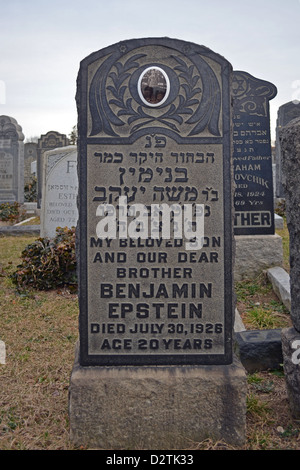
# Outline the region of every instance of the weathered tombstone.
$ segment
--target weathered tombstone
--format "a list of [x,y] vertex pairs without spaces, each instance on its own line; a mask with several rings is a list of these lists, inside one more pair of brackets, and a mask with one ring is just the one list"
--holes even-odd
[[37,161],[37,143],[35,142],[29,142],[24,144],[24,185],[30,184],[32,181],[33,175],[34,177],[32,170],[32,163],[36,161]]
[[286,214],[289,233],[290,259],[290,281],[291,303],[291,316],[293,327],[282,330],[282,344],[284,369],[291,411],[293,416],[297,419],[300,419],[300,349],[300,296],[299,279],[300,271],[300,222],[299,217],[300,195],[300,167],[299,163],[300,155],[300,118],[297,118],[282,128],[279,134],[282,160],[282,170],[285,176],[284,183],[284,196],[286,200]]
[[77,200],[78,188],[77,163],[77,146],[68,146],[45,152],[43,166],[43,193],[41,215],[41,236],[44,237],[54,238],[57,227],[76,227],[78,218]]
[[274,222],[273,184],[272,167],[272,155],[271,146],[269,101],[277,95],[277,88],[269,82],[257,79],[248,73],[234,70],[232,83],[233,97],[233,134],[234,150],[233,154],[234,176],[236,187],[234,202],[235,210],[234,234],[239,235],[267,235],[275,233]]
[[49,131],[49,132],[41,136],[38,141],[37,152],[37,207],[41,209],[42,193],[42,185],[43,163],[43,156],[45,151],[67,146],[69,145],[69,141],[66,135],[60,133],[55,131]]
[[276,145],[275,150],[276,172],[276,189],[275,194],[278,199],[283,199],[285,196],[284,186],[285,182],[285,176],[282,170],[282,159],[281,150],[280,135],[281,129],[287,125],[291,121],[300,116],[300,102],[295,101],[291,101],[279,107],[278,111],[276,127]]
[[243,71],[234,71],[232,82],[233,106],[233,155],[234,177],[236,186],[234,200],[235,213],[234,224],[234,230],[236,245],[235,279],[240,280],[245,277],[250,278],[255,277],[265,269],[282,264],[282,239],[275,234],[274,213],[274,200],[273,183],[269,101],[277,95],[277,88],[271,83],[257,78]]
[[15,202],[24,203],[24,137],[21,127],[14,118],[3,115],[0,118],[0,202]]
[[[221,56],[202,46],[166,38],[150,38],[122,42],[92,54],[81,62],[77,88],[78,127],[79,223],[77,252],[79,257],[80,344],[71,377],[69,398],[71,438],[75,444],[104,448],[174,449],[209,436],[237,444],[243,443],[245,428],[245,371],[232,353],[232,336],[234,312],[232,271],[233,267],[232,241],[233,237],[232,216],[233,194],[231,176],[231,100],[230,89],[231,65]],[[204,233],[198,230],[204,219]]]

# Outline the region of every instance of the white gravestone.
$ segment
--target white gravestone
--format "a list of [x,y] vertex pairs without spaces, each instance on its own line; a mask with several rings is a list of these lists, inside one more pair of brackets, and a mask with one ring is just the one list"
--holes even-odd
[[44,195],[42,203],[41,220],[41,236],[51,238],[55,237],[57,227],[71,227],[76,226],[78,217],[77,202],[78,185],[77,166],[77,146],[67,146],[48,151],[44,154],[43,179],[43,193]]

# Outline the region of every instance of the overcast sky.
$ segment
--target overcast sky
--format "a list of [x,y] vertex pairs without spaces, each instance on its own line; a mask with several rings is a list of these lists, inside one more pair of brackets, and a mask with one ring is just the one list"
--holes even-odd
[[78,120],[75,102],[76,80],[80,61],[91,53],[122,40],[145,37],[167,37],[181,39],[203,45],[224,56],[232,65],[234,70],[243,70],[260,79],[272,82],[278,89],[277,97],[270,102],[272,135],[274,139],[278,106],[295,99],[300,99],[300,0],[87,0],[0,0],[0,113],[14,117],[22,127],[26,139],[54,130],[68,135]]

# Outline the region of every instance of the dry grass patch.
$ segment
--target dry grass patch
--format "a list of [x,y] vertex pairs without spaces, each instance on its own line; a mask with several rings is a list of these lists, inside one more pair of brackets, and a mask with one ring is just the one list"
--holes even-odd
[[264,371],[248,376],[247,421],[247,450],[300,450],[300,423],[294,420],[291,415],[288,401],[284,376],[282,371]]
[[[73,366],[75,345],[78,337],[78,306],[77,295],[72,294],[66,290],[25,292],[19,295],[9,278],[19,262],[21,253],[25,246],[35,240],[31,237],[0,237],[0,302],[1,306],[0,327],[0,339],[5,342],[7,355],[5,365],[0,365],[0,450],[73,450],[69,441],[68,390],[71,371]],[[268,371],[249,376],[248,389],[247,440],[243,450],[296,449],[300,449],[300,424],[291,419],[285,386],[285,380],[282,373]],[[241,302],[258,301],[266,300],[272,294],[262,286],[262,293],[255,282],[239,292]],[[190,450],[232,450],[233,448],[222,442],[215,442],[208,439],[199,443],[191,442]]]
[[1,382],[0,395],[0,450],[14,449],[30,450],[49,449],[69,449],[68,411],[68,390],[70,375],[74,359],[74,349],[78,336],[78,306],[77,295],[72,295],[66,290],[46,292],[31,291],[19,296],[8,277],[20,261],[18,257],[25,246],[33,241],[32,237],[13,238],[9,237],[0,239],[1,260],[0,297],[1,308],[0,327],[0,338],[6,344],[6,365],[0,365]]

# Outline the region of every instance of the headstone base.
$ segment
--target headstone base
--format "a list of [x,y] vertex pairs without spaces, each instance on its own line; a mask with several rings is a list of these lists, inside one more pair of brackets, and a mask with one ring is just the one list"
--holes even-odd
[[282,340],[283,362],[287,391],[291,413],[294,418],[298,420],[300,419],[300,355],[299,351],[300,339],[300,333],[295,328],[291,327],[292,328],[286,328],[282,330]]
[[235,281],[240,281],[244,279],[255,279],[262,271],[274,266],[282,266],[283,262],[283,255],[282,238],[276,234],[274,235],[247,235],[235,236],[236,249],[234,275]]
[[231,445],[240,446],[245,443],[246,417],[246,372],[236,357],[232,364],[219,366],[189,366],[101,367],[97,366],[89,367],[80,366],[77,352],[70,381],[69,396],[70,440],[76,446],[86,446],[91,449],[137,450],[174,449],[192,449],[195,444],[209,438],[224,441]]

